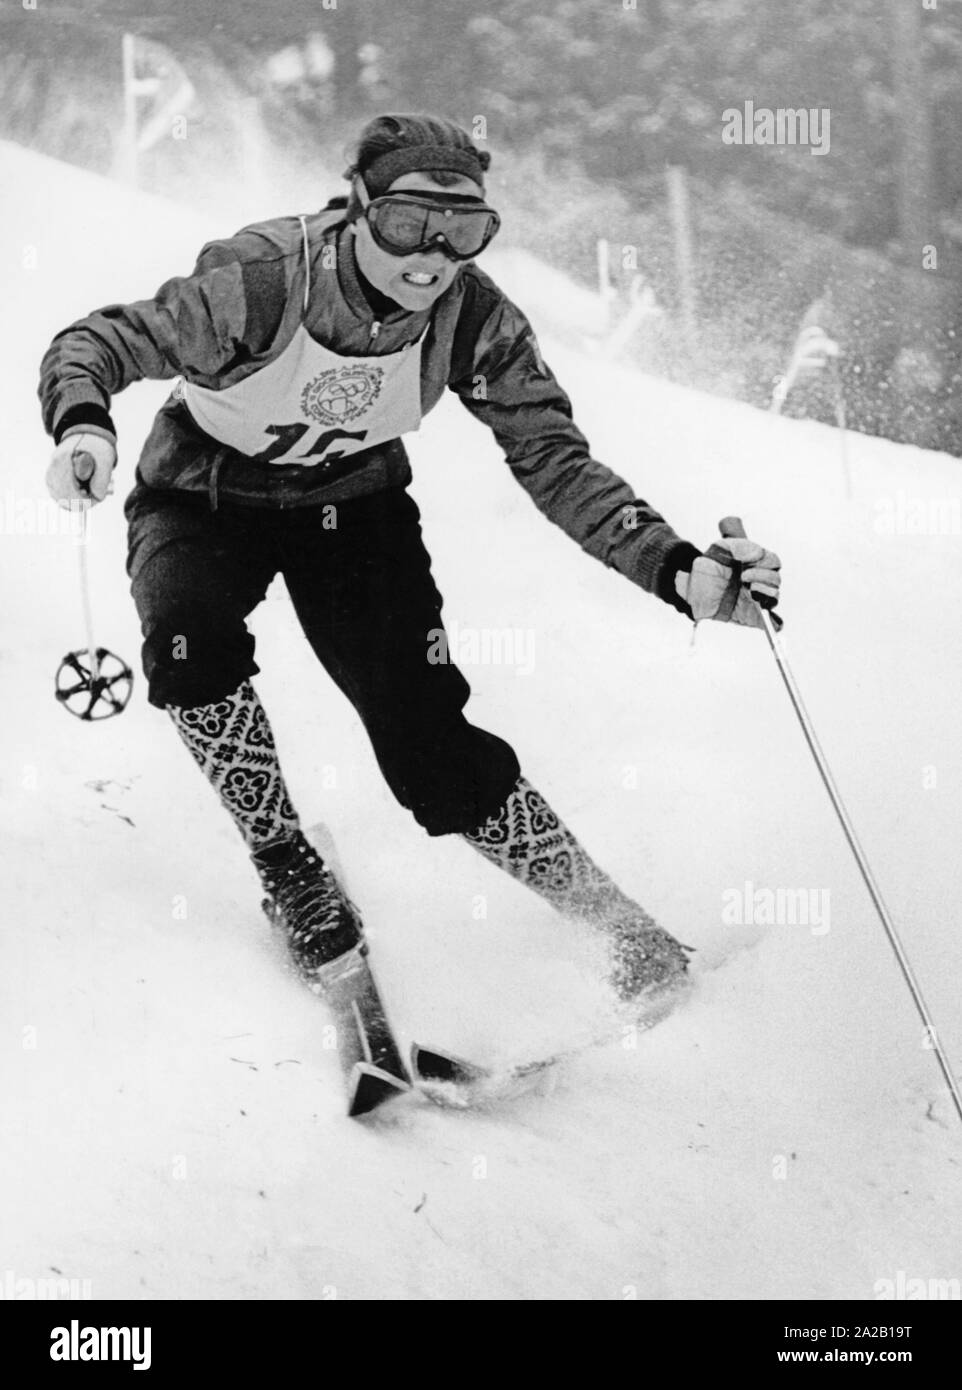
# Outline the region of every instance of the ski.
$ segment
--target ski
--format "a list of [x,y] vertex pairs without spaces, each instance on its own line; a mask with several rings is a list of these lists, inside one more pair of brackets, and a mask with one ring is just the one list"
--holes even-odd
[[[362,938],[358,944],[313,972],[306,982],[326,1006],[334,1021],[336,1048],[346,1090],[348,1117],[355,1118],[370,1114],[385,1104],[412,1090],[412,1082],[393,1032],[370,965],[368,943]],[[327,828],[319,824],[307,831],[307,837],[328,867],[346,896],[342,871]],[[273,921],[269,903],[264,903],[269,919]]]
[[[547,1074],[564,1063],[594,1048],[612,1043],[616,1038],[611,1028],[605,1028],[595,1035],[542,1057],[493,1067],[478,1064],[442,1049],[413,1042],[410,1053],[410,1069],[415,1085],[437,1105],[461,1109],[493,1104],[514,1099],[535,1089]],[[631,1027],[647,1032],[672,1013],[691,987],[687,982],[685,988],[671,990],[649,999],[643,1013],[631,1020]]]
[[334,1018],[337,1051],[347,1091],[347,1114],[353,1118],[370,1113],[385,1103],[411,1090],[411,1080],[403,1061],[369,965],[367,944],[363,943],[321,968],[317,977],[317,988]]

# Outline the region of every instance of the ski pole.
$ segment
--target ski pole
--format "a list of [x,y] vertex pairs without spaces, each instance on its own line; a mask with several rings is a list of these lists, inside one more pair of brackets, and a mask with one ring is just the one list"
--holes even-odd
[[[906,952],[841,797],[794,678],[771,614],[764,607],[756,603],[762,625],[790,699],[819,772],[881,923],[885,931],[926,1032],[949,1090],[955,1110],[962,1122],[962,1095]],[[746,538],[746,533],[740,517],[726,517],[719,524],[721,535],[726,538]]]
[[[94,637],[87,556],[89,502],[81,502],[80,590],[87,648],[70,652],[62,659],[55,677],[55,697],[68,711],[84,721],[97,721],[122,713],[129,701],[132,689],[133,674],[127,663],[108,649],[97,647]],[[95,461],[89,453],[81,450],[72,460],[75,477],[87,498],[91,498],[90,480],[95,473]]]
[[[100,661],[93,634],[92,609],[90,599],[87,555],[89,502],[81,502],[80,563],[80,580],[81,600],[91,679],[96,682],[100,674]],[[74,475],[88,499],[91,495],[89,483],[95,471],[95,460],[89,453],[81,452],[74,458],[73,467]]]

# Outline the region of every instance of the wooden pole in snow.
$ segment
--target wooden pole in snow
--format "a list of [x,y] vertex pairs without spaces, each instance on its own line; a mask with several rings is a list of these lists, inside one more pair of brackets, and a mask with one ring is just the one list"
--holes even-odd
[[695,342],[697,310],[694,276],[694,262],[689,191],[687,173],[683,166],[673,165],[667,168],[666,173],[670,219],[672,230],[677,289],[680,303],[682,328],[687,352],[692,350]]
[[123,181],[135,188],[138,182],[137,123],[137,94],[135,60],[136,36],[125,32],[122,37],[123,118],[121,160]]

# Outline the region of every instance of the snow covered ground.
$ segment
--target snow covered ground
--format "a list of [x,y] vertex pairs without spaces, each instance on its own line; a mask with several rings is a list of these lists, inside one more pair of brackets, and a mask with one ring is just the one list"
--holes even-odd
[[[335,1057],[323,1048],[321,1005],[289,978],[260,916],[256,881],[240,840],[141,685],[126,715],[95,728],[72,721],[51,698],[59,656],[83,644],[75,539],[51,533],[42,479],[48,453],[35,402],[37,362],[52,333],[96,304],[141,297],[190,264],[203,239],[234,230],[5,145],[0,166],[10,199],[0,230],[5,310],[2,572],[3,1069],[0,1267],[21,1278],[73,1277],[104,1298],[572,1299],[874,1298],[878,1280],[959,1278],[960,1135],[920,1025],[834,820],[761,634],[713,626],[699,630],[584,556],[539,516],[509,475],[492,440],[452,399],[432,414],[411,447],[419,502],[450,625],[523,632],[522,662],[468,666],[475,720],[514,741],[526,770],[605,866],[700,956],[702,980],[690,1003],[631,1049],[617,1038],[570,1063],[537,1093],[486,1112],[457,1113],[405,1102],[373,1124],[346,1120]],[[720,516],[734,512],[784,557],[787,648],[820,733],[952,1056],[960,1057],[962,779],[957,713],[959,661],[953,619],[962,601],[959,461],[859,436],[849,440],[854,497],[845,499],[837,432],[779,419],[544,344],[594,448],[699,544],[708,545]],[[377,967],[398,1031],[484,1060],[528,1056],[578,1034],[600,999],[574,933],[456,840],[428,840],[388,796],[352,711],[312,659],[280,590],[256,615],[262,689],[305,823],[327,821],[369,925]],[[145,384],[119,398],[120,494],[94,513],[91,558],[97,639],[136,663],[140,637],[123,567],[122,495],[163,385]],[[816,890],[819,920],[810,926],[725,922],[722,908],[752,888]],[[929,533],[904,534],[920,515]]]

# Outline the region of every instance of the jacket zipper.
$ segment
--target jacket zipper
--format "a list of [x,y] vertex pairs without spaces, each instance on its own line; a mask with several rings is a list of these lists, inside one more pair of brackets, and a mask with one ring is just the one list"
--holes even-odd
[[375,320],[371,326],[369,341],[367,346],[371,348],[378,336],[381,328],[381,322],[376,320]]

